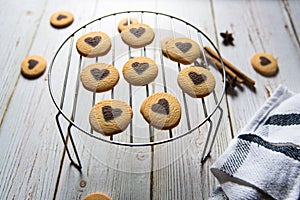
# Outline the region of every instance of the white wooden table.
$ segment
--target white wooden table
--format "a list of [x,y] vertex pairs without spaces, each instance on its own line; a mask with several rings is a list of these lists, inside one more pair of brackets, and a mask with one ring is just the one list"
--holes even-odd
[[[117,1],[78,0],[74,1],[40,0],[22,2],[15,0],[7,1],[1,0],[1,10],[0,15],[1,27],[0,40],[1,44],[0,55],[1,62],[0,87],[0,199],[81,199],[88,194],[97,191],[106,193],[114,199],[207,199],[218,184],[209,170],[210,165],[226,148],[232,137],[239,133],[251,117],[280,83],[295,92],[300,92],[300,2],[295,0],[285,1],[223,1],[219,0],[203,1],[170,1],[144,1]],[[77,140],[78,151],[83,167],[81,172],[71,165],[66,153],[55,122],[56,109],[49,95],[46,73],[37,80],[27,80],[20,75],[20,63],[26,56],[34,54],[43,55],[49,64],[56,50],[67,36],[86,23],[107,14],[128,10],[146,10],[170,14],[193,24],[205,33],[215,43],[223,57],[229,60],[256,81],[255,91],[243,85],[226,94],[221,104],[224,113],[220,122],[217,137],[208,160],[201,165],[197,153],[198,145],[202,143],[201,138],[194,137],[195,142],[190,143],[188,150],[184,149],[171,163],[154,171],[147,170],[143,173],[129,173],[131,164],[121,155],[109,155],[110,159],[115,160],[114,164],[129,168],[127,170],[117,170],[103,162],[99,162],[87,147],[87,140]],[[251,56],[258,52],[267,52],[278,58],[279,72],[275,77],[265,77],[255,72],[250,63]],[[59,10],[68,10],[74,14],[75,20],[71,26],[64,29],[55,29],[48,24],[51,14]],[[169,158],[176,150],[170,149],[170,153],[150,155],[138,150],[134,154],[138,160],[149,160],[148,164]],[[219,33],[227,30],[233,33],[235,46],[224,46]],[[76,136],[81,133],[75,131]]]

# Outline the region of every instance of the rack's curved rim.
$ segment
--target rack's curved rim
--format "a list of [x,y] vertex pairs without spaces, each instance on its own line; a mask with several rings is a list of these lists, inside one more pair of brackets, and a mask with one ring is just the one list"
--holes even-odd
[[[148,11],[126,11],[118,12],[106,15],[93,20],[87,23],[76,30],[68,37],[64,41],[58,49],[54,55],[52,60],[49,66],[48,77],[48,87],[50,94],[51,98],[59,112],[71,125],[75,127],[79,130],[91,137],[108,143],[113,144],[125,146],[152,146],[169,142],[174,141],[187,135],[191,133],[207,122],[220,106],[225,93],[226,76],[225,67],[221,55],[216,47],[209,37],[200,30],[195,26],[181,19],[174,16],[158,12]],[[199,125],[184,133],[174,137],[158,141],[143,143],[132,143],[116,141],[101,138],[94,135],[88,132],[80,127],[73,121],[68,117],[66,115],[57,103],[52,92],[51,77],[52,68],[56,57],[60,50],[69,39],[74,36],[77,32],[96,21],[112,16],[120,14],[124,14],[127,13],[149,13],[169,17],[172,19],[176,19],[197,30],[197,32],[206,38],[216,51],[220,59],[222,65],[223,73],[223,88],[221,96],[218,102],[213,110]]]

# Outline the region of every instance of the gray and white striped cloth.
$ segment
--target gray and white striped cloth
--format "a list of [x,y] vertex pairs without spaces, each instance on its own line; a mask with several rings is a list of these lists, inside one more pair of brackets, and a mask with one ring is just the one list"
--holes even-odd
[[244,129],[229,145],[225,151],[216,161],[211,167],[212,172],[219,182],[220,186],[212,195],[210,199],[214,200],[229,199],[246,199],[291,199],[300,200],[300,94],[295,94],[283,86],[279,86],[252,119]]

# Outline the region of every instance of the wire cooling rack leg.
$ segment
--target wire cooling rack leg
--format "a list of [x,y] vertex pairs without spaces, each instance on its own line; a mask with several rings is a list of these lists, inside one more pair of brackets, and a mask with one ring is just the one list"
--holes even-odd
[[[204,147],[203,152],[201,159],[201,162],[204,163],[210,155],[211,150],[213,145],[215,141],[216,136],[220,125],[223,114],[223,110],[219,105],[218,107],[219,112],[220,110],[220,115],[217,121],[215,129],[211,139],[211,137],[211,133],[213,124],[212,123],[210,119],[209,118],[210,128],[207,137],[206,142]],[[209,148],[208,145],[208,144],[210,140],[211,140]],[[207,149],[207,147],[208,148],[208,152]],[[207,151],[207,154],[206,152]]]
[[[60,111],[56,116],[56,121],[59,131],[60,134],[64,144],[65,148],[65,149],[70,160],[72,165],[77,169],[80,171],[81,171],[82,167],[79,156],[78,155],[77,149],[74,142],[73,138],[71,134],[71,125],[68,126],[68,131],[66,137],[65,137],[61,126],[59,120],[59,116],[61,115]],[[68,140],[70,139],[73,150],[74,153],[77,161],[77,164],[74,160],[71,155],[68,145]]]
[[210,140],[212,130],[213,124],[210,118],[208,120],[209,124],[209,128],[205,144],[204,145],[203,151],[201,159],[202,164],[208,157],[210,152],[209,151],[206,155],[206,151]]

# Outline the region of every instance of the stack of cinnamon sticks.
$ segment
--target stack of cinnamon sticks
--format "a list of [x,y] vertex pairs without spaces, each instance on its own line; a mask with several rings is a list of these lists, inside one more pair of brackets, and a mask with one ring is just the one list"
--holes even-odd
[[[223,63],[225,68],[227,80],[230,85],[240,84],[243,83],[248,85],[252,87],[254,87],[255,83],[255,81],[249,77],[232,64],[227,60],[223,58],[222,59]],[[220,72],[222,72],[223,71],[222,64],[220,60],[220,58],[217,52],[216,52],[211,48],[207,46],[204,47],[204,48],[207,53],[206,55],[208,59],[209,59],[216,65]]]

